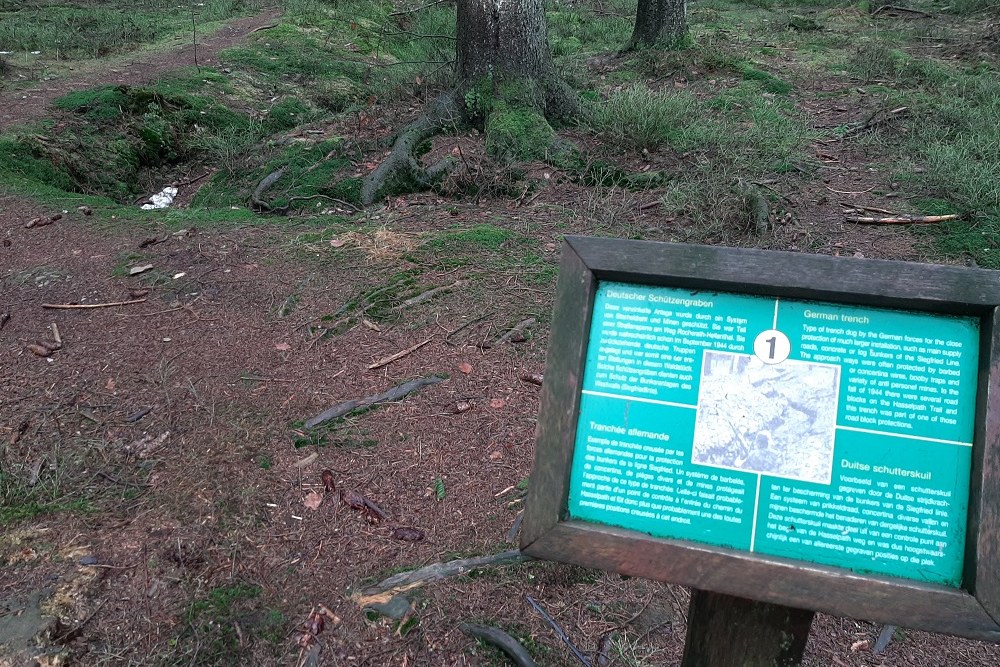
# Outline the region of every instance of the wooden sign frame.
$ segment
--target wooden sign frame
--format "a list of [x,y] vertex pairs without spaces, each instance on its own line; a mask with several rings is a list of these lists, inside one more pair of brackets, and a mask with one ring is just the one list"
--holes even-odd
[[[521,551],[537,558],[577,564],[770,603],[1000,643],[1000,272],[959,267],[767,251],[569,236],[564,243],[537,433],[536,455],[521,538]],[[964,568],[961,589],[881,575],[862,575],[849,570],[681,540],[660,538],[636,531],[570,519],[566,510],[580,407],[582,383],[597,282],[606,281],[830,302],[841,304],[977,317],[980,321],[979,369]]]

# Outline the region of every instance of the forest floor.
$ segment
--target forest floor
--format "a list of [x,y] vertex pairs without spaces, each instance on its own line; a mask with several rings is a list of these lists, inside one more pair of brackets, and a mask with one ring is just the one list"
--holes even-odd
[[[496,156],[482,132],[460,129],[435,139],[430,155],[457,154],[468,169],[431,192],[396,195],[365,211],[356,205],[357,181],[385,156],[388,139],[441,84],[450,41],[413,54],[413,37],[455,29],[449,7],[345,7],[293,0],[215,25],[199,42],[199,70],[183,33],[91,58],[52,59],[0,32],[0,51],[15,51],[0,74],[0,317],[0,450],[0,663],[103,665],[300,665],[303,629],[317,611],[327,608],[318,665],[505,665],[500,652],[461,633],[461,622],[496,624],[523,642],[541,666],[580,664],[525,599],[535,598],[597,665],[678,665],[685,638],[688,591],[680,587],[554,563],[529,561],[479,569],[414,590],[409,610],[396,620],[360,609],[355,593],[395,572],[517,547],[510,532],[524,501],[546,352],[562,236],[583,234],[1000,268],[997,125],[1000,26],[985,13],[945,14],[935,2],[871,14],[849,5],[692,3],[692,49],[625,57],[613,51],[627,39],[633,7],[624,2],[549,8],[549,23],[560,72],[597,106],[580,126],[555,129],[584,148],[606,175],[591,180],[541,160]],[[997,665],[1000,646],[901,628],[878,655],[873,650],[882,625],[818,614],[803,663],[813,667]],[[330,406],[434,375],[445,380],[311,430],[302,423]],[[960,219],[939,225],[857,225],[848,215],[958,213]],[[289,215],[264,214],[249,204],[255,185],[282,165],[289,170],[263,197]],[[180,190],[170,208],[142,211],[137,205],[171,183]],[[745,202],[758,194],[769,202],[768,220],[756,228]],[[630,190],[617,175],[659,171],[664,179]],[[53,337],[54,324],[63,342],[55,352],[36,347]],[[52,309],[45,304],[108,305],[112,307]],[[383,510],[358,509],[358,493]],[[522,335],[504,336],[529,318]]]

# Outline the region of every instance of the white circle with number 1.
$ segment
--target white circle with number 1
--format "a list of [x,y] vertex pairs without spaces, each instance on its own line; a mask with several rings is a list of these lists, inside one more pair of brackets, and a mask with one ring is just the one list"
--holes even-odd
[[771,329],[761,333],[755,338],[754,345],[754,354],[766,364],[777,364],[787,360],[791,350],[791,345],[787,336],[779,330]]

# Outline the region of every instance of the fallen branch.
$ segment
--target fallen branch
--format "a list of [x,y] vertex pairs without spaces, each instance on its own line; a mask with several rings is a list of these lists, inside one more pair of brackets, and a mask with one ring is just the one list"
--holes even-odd
[[285,172],[285,167],[282,167],[277,170],[267,175],[258,183],[251,196],[252,203],[263,210],[271,212],[272,208],[270,204],[262,200],[262,195],[280,179]]
[[60,347],[62,346],[62,340],[56,323],[52,322],[50,326],[54,342]]
[[446,292],[465,285],[469,281],[459,280],[452,284],[438,287],[423,292],[411,298],[404,301],[392,309],[394,311],[399,311],[413,306],[428,300],[441,293]]
[[434,337],[431,337],[406,349],[384,358],[368,366],[369,371],[370,370],[378,369],[406,356],[428,344]]
[[841,202],[840,206],[860,211],[867,211],[881,213],[890,216],[900,215],[895,212],[885,209],[874,207],[851,204],[845,202]]
[[489,347],[494,347],[514,338],[517,334],[522,334],[525,329],[533,326],[536,322],[536,318],[527,318],[516,325],[493,342]]
[[272,29],[278,26],[278,22],[273,24],[271,24],[257,27],[247,33],[247,37],[248,36],[257,32]]
[[845,218],[847,222],[862,224],[928,224],[951,220],[955,220],[961,218],[961,214],[949,214],[947,215],[936,215],[924,216],[904,215],[889,217],[885,217],[849,216]]
[[883,12],[896,12],[913,14],[914,15],[925,18],[933,18],[932,14],[919,10],[893,5],[883,5],[874,10],[871,14],[873,17],[878,15]]
[[487,313],[475,319],[468,321],[456,329],[451,331],[446,336],[444,341],[450,345],[454,344],[450,342],[450,338],[454,335],[462,331],[470,326],[479,322],[493,315],[492,311]]
[[291,204],[297,201],[304,201],[316,199],[324,199],[341,205],[347,207],[352,211],[356,212],[360,210],[359,208],[348,202],[340,199],[323,194],[315,194],[317,195],[305,196],[296,196],[289,198],[288,205],[279,209],[275,209],[285,212],[290,208]]
[[463,633],[494,645],[499,648],[505,653],[520,667],[535,667],[535,663],[531,655],[523,645],[507,633],[494,627],[478,624],[462,623],[458,627]]
[[749,197],[749,209],[754,232],[759,236],[765,236],[771,227],[770,211],[768,201],[760,192],[754,192]]
[[372,604],[384,604],[396,595],[422,586],[428,583],[464,574],[472,570],[486,567],[519,563],[531,559],[516,549],[489,555],[436,563],[414,570],[393,575],[373,586],[364,589],[351,596],[362,608]]
[[399,16],[417,12],[446,2],[448,0],[435,0],[431,2],[414,8],[413,8],[396,11],[388,14],[388,16]]
[[380,394],[370,396],[343,402],[326,410],[305,422],[304,428],[312,428],[324,422],[341,417],[355,410],[386,402],[398,401],[411,393],[424,387],[442,382],[445,378],[437,376],[432,376],[425,378],[421,378],[404,383]]
[[110,307],[115,307],[139,303],[147,301],[146,297],[132,300],[116,302],[92,304],[55,304],[43,303],[41,307],[48,309],[92,309]]
[[556,634],[567,646],[578,660],[586,667],[592,667],[590,662],[572,642],[566,633],[562,628],[541,606],[536,600],[527,594],[526,599],[534,609],[550,626]]
[[874,113],[862,124],[846,131],[841,138],[845,138],[868,130],[895,119],[904,115],[909,111],[909,107],[903,106],[891,110],[886,112],[879,110]]

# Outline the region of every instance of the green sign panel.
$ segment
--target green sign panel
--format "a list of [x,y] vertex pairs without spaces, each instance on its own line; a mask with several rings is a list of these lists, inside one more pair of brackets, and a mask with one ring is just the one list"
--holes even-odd
[[962,577],[978,367],[979,325],[975,318],[616,283],[601,282],[594,305],[569,495],[569,513],[574,518],[633,529],[662,537],[675,538],[958,587]]

